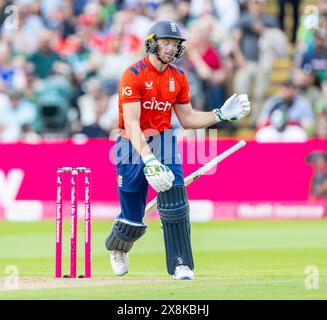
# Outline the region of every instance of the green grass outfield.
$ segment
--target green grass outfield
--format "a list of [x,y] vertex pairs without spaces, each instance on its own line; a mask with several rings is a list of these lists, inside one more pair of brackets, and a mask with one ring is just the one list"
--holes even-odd
[[[121,278],[115,277],[110,269],[108,255],[104,247],[104,241],[111,226],[111,221],[92,221],[92,250],[93,276],[91,280],[83,279],[54,279],[54,257],[55,225],[53,221],[43,221],[39,223],[12,223],[0,221],[0,299],[169,299],[327,299],[327,220],[309,221],[301,221],[220,221],[192,224],[192,240],[195,263],[196,281],[173,281],[166,273],[163,241],[159,222],[150,222],[147,233],[135,245],[130,254],[130,266],[128,275]],[[311,264],[319,269],[318,289],[307,290],[304,283],[311,283],[304,269]],[[66,243],[64,250],[64,268],[68,273],[68,248],[69,226],[67,222],[64,227],[64,239]],[[12,290],[9,273],[16,267],[19,274],[19,290]],[[79,225],[79,240],[83,240],[82,225]],[[80,273],[83,261],[80,257],[79,269]],[[80,242],[79,253],[83,250]]]

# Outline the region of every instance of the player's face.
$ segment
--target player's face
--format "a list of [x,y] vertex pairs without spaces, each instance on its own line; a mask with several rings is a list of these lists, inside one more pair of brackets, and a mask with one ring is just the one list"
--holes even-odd
[[166,63],[171,63],[174,59],[178,49],[179,40],[171,38],[163,38],[157,40],[158,44],[158,52],[161,59]]

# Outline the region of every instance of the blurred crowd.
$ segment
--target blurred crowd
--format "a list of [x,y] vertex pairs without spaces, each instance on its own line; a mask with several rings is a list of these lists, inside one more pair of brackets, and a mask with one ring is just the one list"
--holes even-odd
[[[189,81],[193,108],[208,111],[220,106],[234,92],[248,94],[252,105],[251,116],[239,123],[222,123],[214,127],[234,136],[241,129],[253,130],[255,138],[260,142],[279,141],[304,141],[311,137],[327,138],[327,0],[305,1],[314,4],[309,13],[301,11],[301,0],[273,0],[278,10],[274,16],[267,12],[267,0],[109,0],[26,0],[0,1],[0,142],[25,141],[37,141],[42,138],[83,136],[90,137],[107,137],[118,125],[117,89],[118,81],[124,69],[145,55],[144,40],[151,25],[159,19],[170,19],[178,22],[187,37],[186,53],[182,59],[176,62],[186,73]],[[270,76],[275,59],[291,59],[289,78],[282,82],[276,94],[270,95]],[[292,30],[288,35],[285,31],[285,5],[292,5]],[[174,127],[180,126],[174,117]]]

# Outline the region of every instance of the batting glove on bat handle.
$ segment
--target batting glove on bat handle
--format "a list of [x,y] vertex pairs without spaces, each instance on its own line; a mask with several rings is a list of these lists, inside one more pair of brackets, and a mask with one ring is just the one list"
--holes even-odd
[[148,182],[151,186],[154,189],[158,192],[162,192],[168,190],[172,187],[172,183],[175,178],[173,172],[165,165],[158,161],[154,155],[150,155],[142,159],[145,165],[143,171],[146,178]]

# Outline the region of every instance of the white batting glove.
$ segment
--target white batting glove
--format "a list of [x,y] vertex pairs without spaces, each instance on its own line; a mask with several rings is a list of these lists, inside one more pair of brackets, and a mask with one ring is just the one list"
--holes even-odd
[[172,183],[175,178],[173,172],[165,165],[158,161],[154,155],[149,155],[143,159],[145,166],[143,170],[146,178],[148,182],[151,186],[154,189],[158,192],[162,192],[168,190],[172,187]]
[[250,102],[249,102],[247,94],[243,94],[239,95],[235,94],[234,95],[227,99],[224,104],[220,109],[214,109],[213,111],[216,117],[217,121],[218,122],[224,120],[239,120],[243,118],[249,114],[250,110]]

